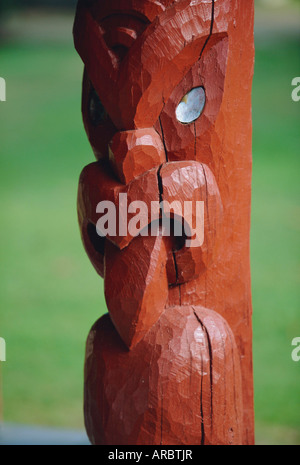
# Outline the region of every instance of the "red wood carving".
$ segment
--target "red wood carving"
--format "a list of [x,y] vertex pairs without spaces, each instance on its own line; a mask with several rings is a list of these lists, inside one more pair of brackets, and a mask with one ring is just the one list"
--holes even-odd
[[[82,106],[85,129],[97,160],[85,168],[80,177],[78,197],[78,214],[82,238],[87,253],[98,274],[103,277],[108,313],[93,325],[87,341],[85,368],[85,424],[92,444],[123,445],[169,445],[250,444],[254,443],[251,305],[249,246],[251,187],[251,92],[254,56],[253,35],[254,0],[79,0],[74,27],[75,46],[85,65]],[[115,223],[105,231],[110,207],[115,214]],[[146,211],[136,211],[134,206],[143,201]],[[202,219],[202,236],[197,225],[199,214]],[[172,228],[168,232],[164,220],[171,219]],[[179,225],[184,226],[182,235],[174,232]],[[192,210],[197,203],[203,206],[203,210]]]

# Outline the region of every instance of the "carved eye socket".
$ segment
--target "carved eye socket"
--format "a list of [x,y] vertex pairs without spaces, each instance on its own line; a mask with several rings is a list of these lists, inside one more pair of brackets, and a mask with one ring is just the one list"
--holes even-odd
[[184,124],[188,124],[198,119],[203,111],[205,104],[206,100],[205,91],[203,87],[196,87],[188,92],[183,98],[179,104],[176,109],[176,117],[178,121]]
[[108,115],[101,101],[100,100],[98,95],[94,88],[91,91],[90,95],[89,104],[89,113],[91,121],[91,123],[95,126],[105,123],[108,119]]

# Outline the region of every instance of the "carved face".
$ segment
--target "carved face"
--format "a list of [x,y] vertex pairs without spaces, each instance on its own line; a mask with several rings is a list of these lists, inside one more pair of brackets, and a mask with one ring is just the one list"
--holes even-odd
[[[78,206],[79,223],[85,248],[96,270],[105,280],[105,296],[110,315],[116,329],[127,346],[131,348],[140,341],[169,305],[199,305],[214,310],[225,318],[231,327],[243,358],[242,363],[245,404],[250,406],[245,411],[245,424],[251,420],[252,391],[247,383],[251,361],[251,315],[249,248],[251,165],[251,89],[253,65],[253,0],[80,0],[74,28],[75,46],[85,65],[83,88],[82,109],[85,128],[97,161],[83,169],[79,183]],[[170,214],[175,222],[188,223],[191,232],[196,219],[194,214],[186,218],[183,202],[204,202],[204,242],[195,247],[189,247],[187,233],[181,237],[165,236],[160,232],[154,237],[141,234],[120,233],[120,225],[130,223],[133,213],[124,210],[121,198],[126,194],[128,204],[144,201],[152,215],[144,214],[144,229],[165,214],[158,202],[176,203]],[[103,211],[96,208],[102,200],[112,202],[118,214],[116,231],[101,239],[95,227]],[[150,205],[154,202],[158,204],[153,213]]]
[[227,59],[228,43],[226,17],[219,32],[212,32],[212,24],[214,11],[212,2],[170,1],[113,1],[109,2],[83,2],[79,5],[75,27],[75,44],[86,66],[83,88],[83,115],[86,130],[97,159],[108,157],[108,145],[114,135],[119,131],[123,131],[154,127],[163,139],[169,161],[186,160],[196,160],[203,162],[207,158],[208,136],[217,117],[222,100]]
[[[229,185],[224,158],[225,147],[222,123],[222,113],[229,45],[229,30],[235,25],[228,25],[228,7],[237,8],[235,1],[160,1],[116,0],[111,2],[95,1],[83,1],[79,3],[74,29],[75,45],[85,64],[82,106],[85,128],[98,162],[87,166],[81,175],[78,200],[79,219],[83,241],[87,252],[98,273],[105,278],[105,291],[108,308],[115,325],[125,343],[130,346],[138,342],[157,319],[166,306],[175,302],[199,303],[204,293],[204,280],[219,256],[224,201],[221,190],[226,194]],[[142,201],[146,203],[149,215],[144,215],[143,228],[164,214],[160,205],[153,214],[153,202],[175,202],[173,210],[167,213],[177,222],[187,223],[193,233],[197,212],[186,218],[183,202],[204,202],[204,242],[195,247],[188,247],[186,231],[181,239],[172,237],[161,239],[130,234],[120,234],[120,222],[129,222],[133,215],[126,211],[125,219],[119,195],[126,194],[128,203]],[[102,213],[97,206],[101,201],[111,201],[119,214],[115,232],[102,239],[95,228]],[[158,311],[149,310],[149,305]]]

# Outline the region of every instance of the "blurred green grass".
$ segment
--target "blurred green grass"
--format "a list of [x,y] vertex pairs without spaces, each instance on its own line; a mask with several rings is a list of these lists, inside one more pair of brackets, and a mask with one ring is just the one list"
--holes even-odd
[[7,102],[0,107],[1,147],[1,245],[1,334],[7,341],[7,362],[3,364],[4,419],[11,422],[32,423],[65,426],[82,426],[82,392],[84,345],[90,326],[105,310],[101,281],[91,267],[84,253],[80,239],[76,213],[76,198],[78,178],[83,166],[94,159],[84,133],[80,112],[80,85],[82,69],[80,61],[70,45],[37,45],[12,45],[0,49],[1,69],[5,71],[7,86]]
[[[300,334],[299,297],[299,267],[300,259],[299,248],[300,210],[299,206],[300,192],[299,185],[300,105],[291,100],[291,79],[299,74],[299,40],[280,40],[274,41],[256,45],[256,62],[253,92],[253,193],[251,245],[253,302],[254,314],[254,360],[256,417],[258,424],[290,426],[296,429],[295,437],[300,444],[300,365],[291,360],[291,340]],[[284,441],[283,434],[280,441]]]
[[[92,161],[93,156],[85,135],[80,114],[80,100],[82,65],[70,42],[54,43],[10,43],[0,49],[0,74],[7,80],[7,103],[0,103],[0,172],[1,242],[0,299],[1,311],[0,334],[7,342],[7,361],[2,366],[5,421],[71,427],[83,427],[82,401],[83,389],[83,366],[85,339],[91,325],[106,309],[101,281],[91,267],[81,245],[76,216],[76,197],[78,177],[83,166]],[[291,101],[291,79],[299,74],[299,44],[296,39],[286,38],[284,40],[260,42],[256,44],[256,63],[253,93],[253,155],[254,163],[251,249],[254,320],[254,353],[255,399],[258,442],[300,443],[300,365],[291,360],[291,340],[300,334],[299,301],[299,137],[299,105]]]

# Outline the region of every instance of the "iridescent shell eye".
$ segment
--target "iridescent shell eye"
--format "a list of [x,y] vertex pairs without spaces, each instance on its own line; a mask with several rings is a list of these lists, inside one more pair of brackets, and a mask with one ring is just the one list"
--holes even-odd
[[188,124],[193,122],[198,119],[203,111],[205,104],[206,100],[205,91],[203,87],[196,87],[191,90],[184,96],[179,104],[176,109],[176,117],[178,121],[184,124]]

